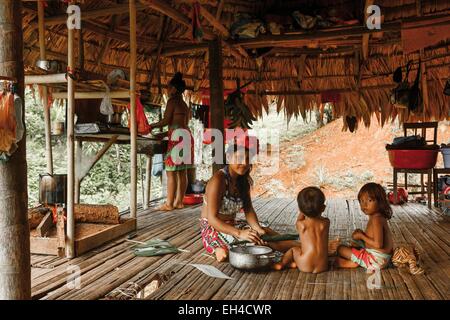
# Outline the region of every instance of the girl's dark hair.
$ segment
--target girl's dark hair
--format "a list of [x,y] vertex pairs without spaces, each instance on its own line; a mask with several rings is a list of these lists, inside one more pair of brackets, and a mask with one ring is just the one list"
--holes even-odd
[[[252,165],[250,163],[250,168],[243,176],[238,176],[237,181],[237,187],[239,192],[239,196],[243,201],[243,207],[246,209],[250,207],[251,201],[250,191],[254,183],[250,175],[252,169]],[[230,145],[226,151],[227,154],[231,154],[241,150],[249,151],[249,149],[241,146],[234,145]],[[229,165],[227,165],[227,170],[229,170]]]
[[383,187],[379,184],[371,182],[373,183],[368,183],[363,186],[360,190],[358,194],[358,199],[359,201],[363,194],[367,194],[376,201],[378,211],[387,219],[391,219],[393,212],[388,200],[386,193]]
[[170,81],[169,84],[170,85],[174,87],[177,91],[177,92],[181,94],[185,91],[186,87],[186,84],[184,80],[183,81],[183,76],[181,72],[177,72]]

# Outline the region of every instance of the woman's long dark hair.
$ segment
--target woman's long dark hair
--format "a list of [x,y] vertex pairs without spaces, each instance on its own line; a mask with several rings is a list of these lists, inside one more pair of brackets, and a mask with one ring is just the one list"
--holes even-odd
[[388,201],[386,193],[383,187],[379,184],[371,182],[364,185],[360,190],[358,194],[358,199],[359,201],[363,194],[367,194],[376,201],[378,210],[386,219],[390,219],[393,213],[392,209]]
[[[244,209],[249,209],[251,204],[251,197],[250,192],[254,182],[250,175],[252,168],[251,163],[249,170],[243,175],[239,175],[237,179],[237,187],[239,194],[240,199],[242,199]],[[242,149],[235,144],[228,148],[226,153],[230,155]],[[250,150],[246,148],[241,148],[247,152]],[[227,165],[227,170],[229,170],[229,165]]]

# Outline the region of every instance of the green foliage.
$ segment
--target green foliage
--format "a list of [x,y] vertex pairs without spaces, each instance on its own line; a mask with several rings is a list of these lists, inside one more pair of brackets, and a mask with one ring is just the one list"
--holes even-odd
[[[118,206],[121,211],[129,207],[130,189],[130,145],[113,145],[103,157],[92,169],[82,182],[81,189],[81,203],[104,204],[108,203]],[[46,173],[44,122],[43,107],[36,94],[34,98],[32,90],[27,90],[25,99],[26,105],[27,150],[29,207],[38,204],[39,190],[39,174]],[[54,172],[62,174],[67,173],[67,161],[66,136],[52,137]],[[142,187],[145,176],[145,157],[138,154],[138,203],[143,201]],[[83,147],[83,157],[91,157],[101,148],[102,144],[84,142]],[[152,199],[159,198],[161,194],[161,185],[159,177],[152,177]],[[51,110],[52,120],[64,114],[55,103]],[[156,115],[151,115],[149,121],[156,121]]]

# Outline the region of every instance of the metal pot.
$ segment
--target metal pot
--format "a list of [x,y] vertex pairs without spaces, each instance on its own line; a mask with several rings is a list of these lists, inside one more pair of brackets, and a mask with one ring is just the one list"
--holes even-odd
[[63,122],[55,122],[52,128],[53,130],[53,134],[56,135],[63,135],[64,133],[64,127],[65,123]]
[[240,246],[231,246],[229,253],[229,261],[231,265],[235,268],[243,270],[253,270],[266,268],[273,264],[276,256],[272,249],[270,247],[262,246]]
[[122,116],[122,112],[114,112],[113,114],[109,114],[107,117],[107,123],[110,124],[115,125],[119,125],[121,124]]
[[66,190],[67,186],[67,174],[56,174],[52,175],[48,174],[43,174],[45,175],[40,175],[39,188],[39,202],[44,205],[49,204],[65,204],[67,199],[67,194]]
[[205,189],[205,185],[204,183],[200,181],[196,181],[195,183],[191,184],[191,188],[194,193],[204,193]]

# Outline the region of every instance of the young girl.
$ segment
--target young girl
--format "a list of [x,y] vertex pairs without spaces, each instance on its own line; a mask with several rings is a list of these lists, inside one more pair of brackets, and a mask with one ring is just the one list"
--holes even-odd
[[360,203],[361,209],[369,218],[365,231],[358,229],[353,232],[352,237],[356,245],[351,246],[346,246],[342,245],[338,247],[338,257],[336,260],[337,265],[342,268],[354,268],[360,266],[370,271],[377,269],[383,269],[388,265],[391,258],[393,247],[393,239],[387,221],[392,215],[392,210],[388,202],[386,194],[382,186],[375,183],[368,183],[362,187],[358,194],[358,199]]

